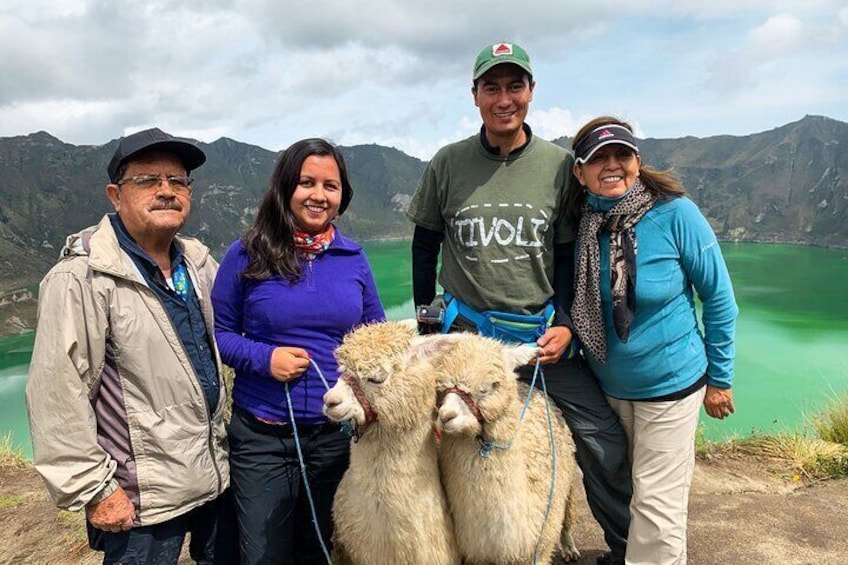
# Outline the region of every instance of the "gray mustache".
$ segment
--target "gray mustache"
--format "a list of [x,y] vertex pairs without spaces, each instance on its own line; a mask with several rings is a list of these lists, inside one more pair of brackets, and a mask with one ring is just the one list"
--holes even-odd
[[175,200],[160,200],[155,203],[149,208],[151,211],[162,210],[169,210],[182,211],[182,206]]

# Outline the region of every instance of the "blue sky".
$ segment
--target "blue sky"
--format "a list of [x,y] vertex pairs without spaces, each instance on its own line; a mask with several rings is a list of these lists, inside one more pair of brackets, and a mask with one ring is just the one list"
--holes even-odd
[[471,67],[477,52],[489,42],[511,39],[525,47],[532,57],[537,85],[528,121],[543,138],[571,135],[592,116],[611,113],[632,121],[642,137],[742,135],[768,130],[816,113],[848,122],[848,0],[684,0],[576,1],[525,0],[521,2],[433,0],[425,2],[334,0],[283,2],[272,0],[152,0],[142,3],[117,0],[5,0],[0,7],[0,136],[22,135],[43,130],[73,144],[99,144],[154,124],[172,133],[210,142],[224,136],[276,151],[303,137],[321,136],[343,145],[374,143],[390,146],[427,160],[439,146],[474,133],[481,123],[470,93]]

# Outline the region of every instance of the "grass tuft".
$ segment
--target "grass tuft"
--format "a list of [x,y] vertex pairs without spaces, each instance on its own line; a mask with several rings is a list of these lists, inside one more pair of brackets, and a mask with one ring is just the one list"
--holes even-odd
[[818,480],[842,476],[848,476],[848,447],[842,444],[829,441],[819,438],[812,438],[799,434],[780,434],[773,436],[760,436],[747,439],[740,443],[739,447],[740,451],[752,453],[783,460],[789,463],[793,471],[798,477],[808,480]]
[[23,449],[13,442],[13,436],[12,432],[8,432],[7,434],[0,436],[0,469],[5,469],[19,467],[23,467],[27,464],[23,454]]
[[715,442],[706,439],[705,425],[701,422],[696,429],[695,438],[695,449],[696,457],[703,459],[710,459],[716,449],[717,445]]
[[820,480],[839,477],[848,477],[848,394],[835,400],[828,408],[812,417],[810,421],[817,437],[811,437],[802,431],[758,436],[740,439],[732,439],[721,442],[712,442],[706,439],[703,425],[699,425],[696,435],[695,444],[696,454],[699,458],[709,460],[719,454],[737,451],[744,454],[767,457],[778,460],[789,468],[794,482]]
[[15,507],[23,505],[26,501],[26,497],[22,495],[14,495],[6,496],[0,495],[0,510],[4,510]]
[[696,457],[705,460],[710,460],[721,454],[725,454],[734,452],[739,441],[737,438],[730,438],[719,441],[710,440],[706,438],[705,425],[701,422],[696,430],[695,439],[695,449]]
[[848,446],[848,394],[837,399],[821,413],[812,418],[812,425],[819,437],[823,440]]

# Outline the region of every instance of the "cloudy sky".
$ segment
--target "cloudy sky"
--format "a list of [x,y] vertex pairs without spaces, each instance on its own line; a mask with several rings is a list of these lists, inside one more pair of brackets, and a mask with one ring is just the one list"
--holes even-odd
[[344,146],[376,142],[428,160],[439,146],[476,132],[480,121],[470,93],[471,66],[478,51],[491,41],[512,40],[524,46],[532,57],[537,85],[528,121],[543,138],[572,135],[587,118],[609,112],[633,121],[642,137],[741,135],[772,129],[814,113],[848,122],[848,0],[633,0],[619,1],[525,0],[514,2],[467,0],[146,0],[2,0],[0,7],[0,138],[44,130],[71,144],[97,144],[154,125],[176,134],[210,142],[224,136],[276,151],[303,137],[322,136]]

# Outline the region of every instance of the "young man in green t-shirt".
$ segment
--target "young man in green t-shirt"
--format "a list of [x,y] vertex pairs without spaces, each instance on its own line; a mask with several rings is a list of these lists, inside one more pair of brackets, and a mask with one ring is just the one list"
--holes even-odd
[[[631,481],[625,432],[581,356],[571,354],[572,328],[567,312],[572,298],[574,231],[563,214],[562,201],[571,176],[573,158],[565,149],[534,136],[525,119],[535,86],[528,54],[517,44],[497,43],[480,51],[474,66],[472,93],[483,121],[479,134],[441,148],[429,163],[406,214],[416,225],[412,244],[414,304],[429,305],[436,296],[436,275],[439,253],[443,259],[438,281],[446,291],[477,311],[494,310],[515,314],[538,314],[553,297],[558,311],[554,322],[538,340],[548,392],[562,411],[574,437],[590,509],[602,527],[611,551],[598,558],[598,564],[623,563],[630,518]],[[522,379],[528,380],[533,371],[522,371]]]

